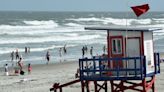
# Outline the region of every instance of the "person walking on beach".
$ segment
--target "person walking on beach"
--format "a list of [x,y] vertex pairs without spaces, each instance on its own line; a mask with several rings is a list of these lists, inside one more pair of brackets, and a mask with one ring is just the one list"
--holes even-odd
[[48,64],[50,60],[50,52],[48,50],[46,54],[47,64]]
[[16,49],[15,56],[16,56],[16,60],[20,58],[19,55],[18,49]]
[[18,66],[19,66],[21,72],[23,69],[23,64],[22,57],[21,57],[18,62]]
[[9,75],[8,68],[8,64],[5,64],[5,75],[8,76]]
[[91,47],[90,52],[91,58],[93,55],[93,47]]
[[28,74],[31,74],[32,68],[31,64],[29,62],[28,67]]

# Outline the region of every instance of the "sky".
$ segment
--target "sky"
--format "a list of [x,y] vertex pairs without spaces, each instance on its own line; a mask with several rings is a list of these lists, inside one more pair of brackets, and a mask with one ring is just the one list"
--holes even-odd
[[110,11],[114,12],[121,11],[129,11],[131,10],[130,7],[133,6],[144,4],[148,3],[150,7],[150,11],[164,11],[164,0],[0,0],[0,11]]

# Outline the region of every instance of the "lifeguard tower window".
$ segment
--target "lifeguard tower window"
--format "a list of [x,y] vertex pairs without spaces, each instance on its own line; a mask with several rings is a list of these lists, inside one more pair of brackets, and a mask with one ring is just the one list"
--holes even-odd
[[122,39],[117,38],[113,38],[115,39],[112,39],[112,54],[122,54],[122,45],[121,42],[122,44]]

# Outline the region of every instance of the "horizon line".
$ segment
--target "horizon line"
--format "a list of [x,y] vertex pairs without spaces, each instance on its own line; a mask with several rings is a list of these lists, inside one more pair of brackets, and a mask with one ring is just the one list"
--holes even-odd
[[[73,11],[69,10],[65,11],[64,10],[58,11],[59,10],[55,11],[51,11],[53,10],[48,11],[44,10],[0,10],[0,12],[133,12],[131,11],[85,11],[87,10],[79,11]],[[164,12],[164,11],[148,11],[151,12]]]

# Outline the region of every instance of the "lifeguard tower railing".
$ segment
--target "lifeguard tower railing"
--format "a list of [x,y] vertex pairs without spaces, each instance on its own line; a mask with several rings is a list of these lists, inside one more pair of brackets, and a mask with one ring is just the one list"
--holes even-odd
[[[87,58],[79,59],[79,64],[80,76],[80,80],[97,81],[117,80],[141,80],[145,78],[145,77],[152,76],[158,73],[160,73],[160,64],[159,53],[155,53],[154,56],[154,72],[153,72],[149,74],[146,73],[146,57],[144,56],[134,57],[116,58],[111,58],[99,57]],[[125,66],[124,67],[120,67],[119,64],[120,60]],[[130,64],[134,63],[133,64],[133,67],[129,67],[128,62],[132,62]],[[115,66],[118,66],[112,68],[111,65],[113,63],[115,63]],[[140,64],[139,66],[136,64]]]

